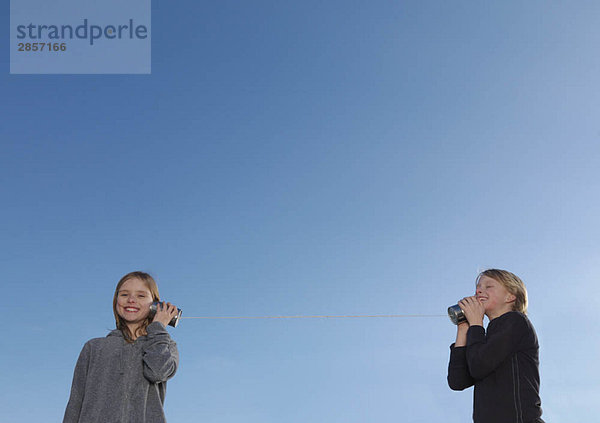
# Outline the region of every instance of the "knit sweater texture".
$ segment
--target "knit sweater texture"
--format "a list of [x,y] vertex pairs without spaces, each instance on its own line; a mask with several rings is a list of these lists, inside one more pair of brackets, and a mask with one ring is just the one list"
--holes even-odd
[[175,374],[178,364],[178,353],[176,344],[170,337],[164,326],[159,322],[153,322],[147,328],[147,335],[139,337],[132,343],[127,343],[120,330],[113,330],[105,338],[95,338],[88,341],[82,349],[75,368],[70,397],[62,423],[162,423],[166,421],[163,409],[166,390],[166,381]]

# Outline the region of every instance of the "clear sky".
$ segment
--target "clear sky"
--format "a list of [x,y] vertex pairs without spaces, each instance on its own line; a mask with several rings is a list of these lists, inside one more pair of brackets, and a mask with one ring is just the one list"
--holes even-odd
[[[478,269],[504,267],[521,276],[528,286],[531,318],[540,339],[542,402],[546,422],[594,421],[600,392],[599,345],[600,197],[600,3],[593,1],[294,1],[154,1],[152,8],[152,75],[9,75],[9,42],[0,46],[0,134],[1,262],[4,297],[0,399],[3,422],[61,421],[68,397],[74,365],[83,343],[114,328],[111,306],[114,287],[121,275],[136,269],[155,275],[163,298],[177,304],[187,316],[323,314],[444,314],[447,307],[472,292]],[[253,320],[184,320],[172,333],[182,357],[177,375],[169,382],[165,410],[170,422],[240,423],[317,423],[470,422],[473,389],[455,393],[446,386],[446,368],[455,329],[446,317],[405,319]],[[0,11],[6,37],[9,20],[7,1]]]

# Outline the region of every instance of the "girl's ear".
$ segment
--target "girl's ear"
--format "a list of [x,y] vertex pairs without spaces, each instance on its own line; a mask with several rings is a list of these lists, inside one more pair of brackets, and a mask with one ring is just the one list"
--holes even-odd
[[516,296],[512,294],[509,293],[505,300],[507,303],[511,303],[516,301]]

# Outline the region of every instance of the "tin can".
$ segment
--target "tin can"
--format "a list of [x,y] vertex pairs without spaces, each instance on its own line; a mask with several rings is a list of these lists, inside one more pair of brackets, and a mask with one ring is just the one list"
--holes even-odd
[[[152,319],[156,313],[158,308],[158,307],[162,307],[162,303],[160,302],[154,302],[150,305],[150,309],[149,316]],[[178,308],[177,307],[178,312],[176,316],[175,315],[169,323],[169,325],[173,327],[177,327],[180,318],[182,314],[182,310]]]
[[467,321],[463,311],[457,303],[456,305],[450,306],[448,309],[448,315],[453,324],[457,325],[459,324]]

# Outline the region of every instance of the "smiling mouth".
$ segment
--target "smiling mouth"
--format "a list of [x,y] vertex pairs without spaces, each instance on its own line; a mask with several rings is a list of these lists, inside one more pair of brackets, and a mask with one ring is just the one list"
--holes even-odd
[[126,307],[124,310],[127,312],[137,312],[140,310],[136,308]]

